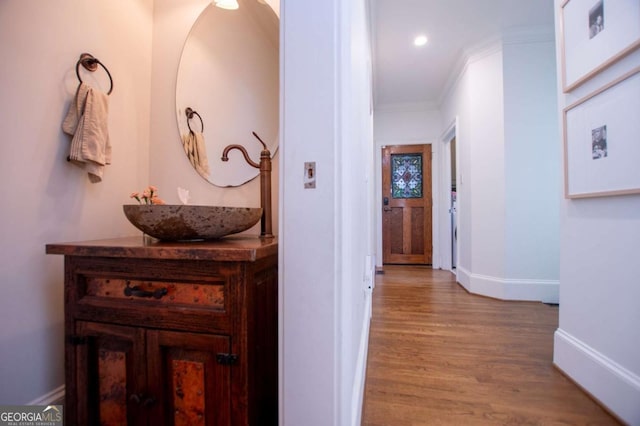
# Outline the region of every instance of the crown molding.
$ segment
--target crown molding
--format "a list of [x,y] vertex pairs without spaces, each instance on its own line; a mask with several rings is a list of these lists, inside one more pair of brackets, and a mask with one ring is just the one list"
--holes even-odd
[[469,65],[490,55],[502,51],[505,45],[513,46],[527,44],[555,42],[555,31],[553,26],[530,26],[526,27],[512,27],[504,29],[501,34],[487,38],[463,50],[455,64],[443,89],[435,104],[441,106],[444,101],[450,94],[457,85]]
[[439,105],[435,102],[407,102],[405,103],[389,103],[379,104],[374,107],[374,112],[416,112],[428,110],[434,110],[439,108]]

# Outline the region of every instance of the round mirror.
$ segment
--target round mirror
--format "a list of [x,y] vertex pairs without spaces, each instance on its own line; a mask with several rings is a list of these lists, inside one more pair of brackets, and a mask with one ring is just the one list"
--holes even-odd
[[252,135],[253,131],[265,142],[273,155],[277,151],[279,116],[279,19],[269,5],[260,0],[238,0],[240,7],[235,10],[226,10],[210,4],[198,17],[185,42],[179,66],[176,89],[177,119],[184,151],[195,170],[212,184],[223,187],[242,185],[259,175],[259,170],[249,165],[237,149],[230,153],[228,162],[221,162],[222,151],[229,144],[239,144],[245,147],[253,161],[258,162],[263,145]]

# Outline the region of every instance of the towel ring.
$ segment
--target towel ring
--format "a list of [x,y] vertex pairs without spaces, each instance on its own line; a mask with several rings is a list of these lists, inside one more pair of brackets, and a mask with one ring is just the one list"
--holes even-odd
[[202,118],[199,113],[196,112],[196,111],[189,107],[185,108],[185,113],[187,117],[187,124],[189,129],[192,134],[194,132],[193,131],[190,126],[190,120],[194,118],[192,116],[197,115],[200,120],[201,124],[201,133],[205,132],[204,131],[204,126]]
[[79,71],[79,66],[81,65],[87,70],[91,72],[95,72],[97,70],[97,66],[100,65],[106,72],[109,78],[110,82],[110,88],[107,95],[111,94],[113,90],[113,80],[111,75],[108,69],[96,58],[92,55],[88,53],[82,53],[76,65],[76,74],[79,81],[83,84]]

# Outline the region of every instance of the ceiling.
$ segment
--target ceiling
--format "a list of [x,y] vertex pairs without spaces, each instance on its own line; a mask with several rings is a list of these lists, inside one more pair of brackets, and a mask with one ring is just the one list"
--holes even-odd
[[[420,104],[438,105],[452,73],[456,72],[456,63],[462,59],[465,52],[491,40],[497,40],[502,34],[519,29],[545,28],[551,32],[553,27],[553,0],[370,0],[373,48],[374,103],[377,108],[393,105]],[[424,47],[417,48],[412,44],[415,36],[422,33],[430,39]]]

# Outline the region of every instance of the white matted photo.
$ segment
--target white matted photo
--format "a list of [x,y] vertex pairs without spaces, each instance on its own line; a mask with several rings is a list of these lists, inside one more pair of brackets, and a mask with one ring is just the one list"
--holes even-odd
[[563,115],[565,166],[565,198],[581,198],[640,193],[640,66],[620,78],[566,108]]
[[565,93],[574,89],[601,71],[640,47],[640,0],[566,0],[561,7],[561,50],[563,89]]

